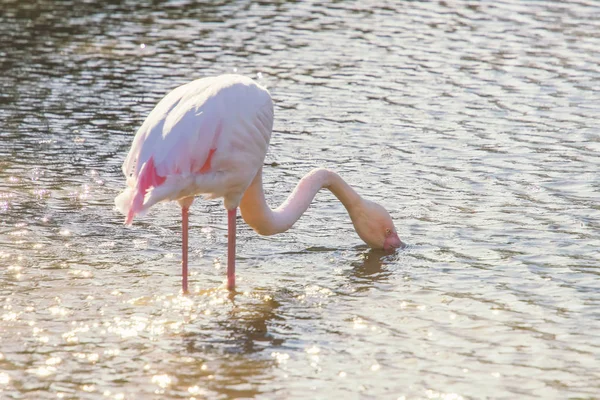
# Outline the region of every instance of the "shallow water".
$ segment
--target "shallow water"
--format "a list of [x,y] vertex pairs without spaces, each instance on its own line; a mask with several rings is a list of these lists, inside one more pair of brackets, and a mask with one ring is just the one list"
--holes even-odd
[[[248,398],[533,399],[597,398],[600,392],[600,133],[600,5],[595,2],[335,2],[324,4],[305,2],[123,2],[113,3],[2,1],[0,16],[0,281],[0,397],[10,399]],[[191,296],[180,296],[180,214],[176,204],[162,204],[127,229],[112,203],[124,183],[120,169],[133,135],[153,106],[167,91],[194,78],[234,71],[252,76],[270,89],[276,105],[274,134],[263,175],[271,204],[280,204],[302,175],[318,165],[334,168],[362,194],[387,206],[407,247],[391,255],[367,250],[353,231],[343,208],[330,193],[321,193],[305,216],[286,234],[262,238],[242,224],[238,238],[238,289],[233,295],[225,290],[226,215],[219,201],[197,201],[191,209]]]

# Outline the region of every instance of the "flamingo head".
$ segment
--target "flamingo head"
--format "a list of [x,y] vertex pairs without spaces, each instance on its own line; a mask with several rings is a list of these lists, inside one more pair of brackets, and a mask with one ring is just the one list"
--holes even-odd
[[391,217],[385,208],[376,203],[364,199],[361,203],[351,208],[350,214],[353,224],[358,235],[366,244],[375,249],[383,249],[387,251],[393,250],[402,246],[403,244],[399,238]]

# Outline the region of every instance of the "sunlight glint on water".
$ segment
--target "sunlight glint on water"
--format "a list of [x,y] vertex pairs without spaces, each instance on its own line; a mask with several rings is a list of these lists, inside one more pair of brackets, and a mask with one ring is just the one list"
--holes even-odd
[[[1,45],[0,154],[0,398],[76,399],[195,398],[253,398],[534,399],[595,398],[600,392],[600,282],[599,107],[600,7],[592,2],[367,2],[318,3],[296,2],[142,3],[94,4],[43,2],[5,2],[0,20]],[[226,215],[220,202],[196,201],[191,212],[191,296],[180,295],[180,214],[176,204],[162,204],[127,229],[112,200],[125,183],[120,167],[136,130],[157,101],[169,90],[194,78],[229,72],[245,73],[270,89],[276,105],[274,134],[263,173],[269,203],[280,204],[302,176],[316,165],[334,168],[364,196],[382,203],[391,211],[406,248],[387,255],[364,248],[342,206],[324,192],[290,232],[272,237],[260,237],[244,224],[239,228],[237,293],[225,291]]]

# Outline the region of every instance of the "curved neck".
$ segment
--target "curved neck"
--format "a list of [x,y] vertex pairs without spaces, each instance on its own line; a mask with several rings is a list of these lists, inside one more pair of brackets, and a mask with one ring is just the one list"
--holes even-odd
[[288,198],[277,209],[273,210],[266,204],[262,183],[262,168],[257,174],[250,186],[245,192],[241,200],[240,207],[242,216],[246,223],[261,235],[270,235],[287,231],[300,217],[308,208],[318,191],[322,188],[327,188],[341,201],[349,213],[362,199],[339,175],[329,170],[320,168],[313,170],[302,178]]

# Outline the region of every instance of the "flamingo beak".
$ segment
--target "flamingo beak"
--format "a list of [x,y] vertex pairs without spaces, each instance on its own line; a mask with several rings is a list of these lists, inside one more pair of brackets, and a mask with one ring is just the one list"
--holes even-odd
[[393,232],[385,239],[383,248],[387,251],[393,250],[402,246],[403,244],[399,238],[396,232]]

